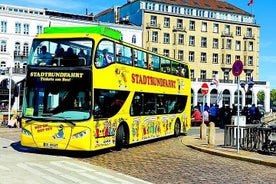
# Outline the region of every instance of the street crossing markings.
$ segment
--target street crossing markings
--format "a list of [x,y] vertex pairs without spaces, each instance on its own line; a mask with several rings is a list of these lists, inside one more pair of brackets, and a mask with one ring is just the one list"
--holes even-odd
[[46,173],[41,172],[38,170],[30,166],[29,166],[25,163],[20,163],[18,164],[17,165],[17,166],[31,173],[32,173],[32,174],[45,179],[51,182],[51,183],[60,184],[65,184],[68,182],[64,182],[60,180],[59,180],[54,177],[44,174]]

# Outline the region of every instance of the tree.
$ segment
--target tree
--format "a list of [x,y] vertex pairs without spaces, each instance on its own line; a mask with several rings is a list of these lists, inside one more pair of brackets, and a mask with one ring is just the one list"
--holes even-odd
[[258,104],[262,104],[263,106],[264,102],[265,95],[264,91],[260,91],[259,93],[258,91],[257,98],[257,102]]
[[272,89],[270,93],[270,99],[272,105],[274,101],[275,104],[276,102],[276,89]]

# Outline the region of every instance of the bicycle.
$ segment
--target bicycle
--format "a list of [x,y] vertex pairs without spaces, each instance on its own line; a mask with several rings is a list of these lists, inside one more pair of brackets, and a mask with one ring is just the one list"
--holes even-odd
[[245,135],[242,139],[241,144],[242,145],[240,145],[243,150],[250,151],[257,151],[259,148],[261,142],[259,130],[258,132],[258,126],[254,126],[254,127],[245,128],[246,131],[244,131]]

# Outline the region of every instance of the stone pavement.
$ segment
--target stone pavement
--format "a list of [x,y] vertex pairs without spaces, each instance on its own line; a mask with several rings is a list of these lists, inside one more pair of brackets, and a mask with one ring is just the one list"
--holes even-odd
[[[224,133],[216,133],[215,136],[215,145],[209,145],[208,142],[208,132],[205,140],[200,139],[200,135],[199,134],[191,135],[183,137],[182,142],[182,143],[191,148],[204,152],[215,155],[236,159],[250,162],[269,166],[276,167],[276,156],[270,155],[261,154],[256,152],[252,152],[246,151],[240,149],[239,151],[235,148],[224,147]],[[192,127],[192,129],[194,128],[198,128],[199,130],[199,127]]]
[[[252,152],[246,151],[240,149],[239,151],[235,148],[224,147],[224,133],[216,133],[215,136],[215,145],[209,145],[208,142],[208,132],[205,140],[200,139],[200,135],[198,134],[191,135],[185,136],[182,139],[182,143],[187,146],[194,149],[211,154],[226,157],[250,162],[269,166],[276,167],[276,156],[270,155],[261,154],[256,152]],[[0,136],[14,141],[19,140],[20,136],[20,133],[21,129],[15,128],[0,128]],[[192,129],[199,129],[199,127],[192,127]]]

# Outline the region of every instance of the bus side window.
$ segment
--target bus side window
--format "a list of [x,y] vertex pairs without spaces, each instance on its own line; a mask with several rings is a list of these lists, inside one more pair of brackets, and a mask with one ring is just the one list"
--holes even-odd
[[98,46],[96,56],[94,61],[96,66],[99,67],[103,67],[107,66],[112,63],[114,62],[114,51],[113,42],[109,41],[102,41]]

